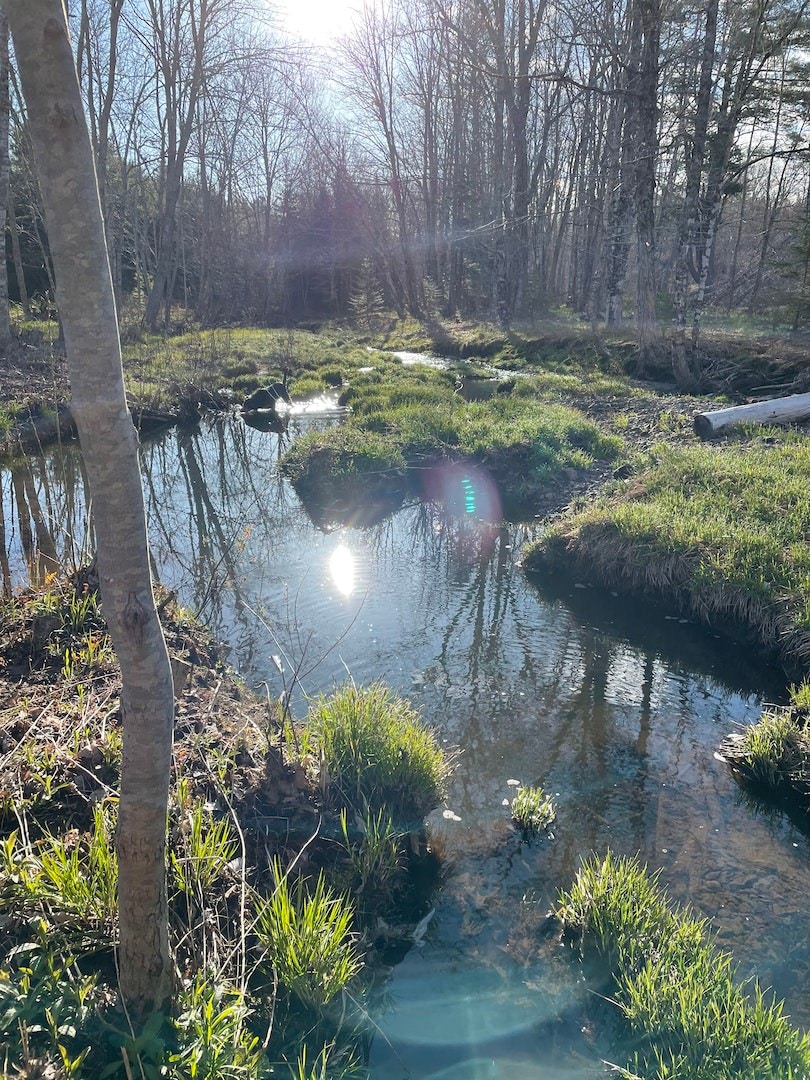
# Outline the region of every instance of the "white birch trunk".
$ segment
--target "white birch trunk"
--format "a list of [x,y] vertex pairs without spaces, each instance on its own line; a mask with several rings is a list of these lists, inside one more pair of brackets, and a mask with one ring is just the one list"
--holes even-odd
[[167,804],[173,728],[173,696],[171,670],[152,594],[143,496],[137,458],[137,437],[126,404],[116,312],[92,152],[62,0],[5,0],[27,108],[56,278],[56,294],[65,336],[72,392],[71,408],[79,431],[93,503],[100,585],[104,613],[121,666],[124,739],[117,844],[119,862],[120,986],[130,1009],[140,1015],[163,1004],[170,994],[165,857]]

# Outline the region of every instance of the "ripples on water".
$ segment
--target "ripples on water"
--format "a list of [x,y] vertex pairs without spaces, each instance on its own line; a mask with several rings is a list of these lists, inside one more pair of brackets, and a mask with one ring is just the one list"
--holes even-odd
[[[310,695],[352,676],[358,683],[381,677],[414,700],[448,743],[464,750],[447,799],[453,818],[436,813],[430,827],[445,865],[423,941],[392,968],[374,1016],[378,1029],[370,1050],[373,1074],[381,1078],[585,1077],[601,1071],[583,1019],[593,1004],[568,957],[542,935],[546,913],[586,853],[613,848],[659,867],[672,895],[712,919],[720,944],[732,948],[743,975],[754,974],[784,997],[794,1021],[810,1025],[808,913],[810,866],[808,838],[786,816],[747,804],[714,750],[729,729],[757,719],[763,698],[774,700],[783,693],[777,674],[702,630],[661,614],[632,611],[626,602],[565,581],[528,581],[517,564],[535,525],[485,526],[467,512],[463,487],[460,517],[448,518],[432,505],[417,503],[362,529],[340,508],[320,508],[317,527],[277,468],[284,446],[310,423],[338,422],[294,413],[285,432],[251,430],[234,417],[208,423],[195,432],[175,431],[143,448],[143,471],[153,552],[161,578],[232,647],[232,660],[249,682],[279,695],[294,668]],[[69,448],[1,474],[8,586],[45,573],[63,556],[78,558],[85,532],[81,461]],[[552,791],[559,810],[553,840],[526,846],[512,833],[503,804],[513,777]]]

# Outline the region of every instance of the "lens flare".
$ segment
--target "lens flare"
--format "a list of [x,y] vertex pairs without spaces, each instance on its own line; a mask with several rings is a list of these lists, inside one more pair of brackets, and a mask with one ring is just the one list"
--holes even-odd
[[462,519],[473,519],[494,523],[501,521],[501,503],[497,487],[484,469],[470,462],[455,462],[436,466],[426,472],[424,479],[424,494],[427,499],[440,507],[447,514]]

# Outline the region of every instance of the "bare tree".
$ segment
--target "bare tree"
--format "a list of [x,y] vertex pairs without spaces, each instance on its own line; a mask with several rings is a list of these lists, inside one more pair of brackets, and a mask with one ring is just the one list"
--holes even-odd
[[6,0],[46,215],[70,370],[72,405],[86,462],[95,518],[99,579],[104,612],[121,667],[124,740],[116,843],[119,863],[120,988],[131,1010],[140,1014],[162,1005],[171,993],[166,884],[166,828],[173,720],[173,691],[170,665],[152,593],[143,497],[137,458],[137,438],[126,404],[116,312],[92,151],[62,0]]

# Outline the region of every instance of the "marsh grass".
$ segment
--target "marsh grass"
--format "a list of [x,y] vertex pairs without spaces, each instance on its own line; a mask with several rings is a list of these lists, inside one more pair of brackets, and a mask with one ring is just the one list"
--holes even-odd
[[350,831],[348,814],[345,808],[340,813],[341,832],[349,863],[355,882],[355,893],[368,896],[383,896],[403,871],[402,832],[396,828],[390,815],[383,808],[375,813],[367,807],[364,816],[357,815],[357,828]]
[[305,723],[314,740],[321,760],[322,782],[327,798],[333,805],[344,806],[362,814],[386,811],[398,828],[417,828],[427,813],[441,802],[450,764],[436,737],[410,703],[380,683],[361,688],[348,684],[311,703]]
[[721,745],[721,754],[743,778],[764,791],[777,797],[784,794],[796,795],[803,803],[810,799],[810,683],[806,682],[791,689],[789,706],[767,708],[757,722],[727,737]]
[[800,663],[810,658],[810,546],[805,542],[810,521],[810,445],[804,440],[784,433],[771,443],[760,442],[678,448],[657,446],[646,468],[628,485],[555,525],[525,557],[528,570],[543,563],[566,564],[599,583],[644,594],[716,626],[727,620],[756,636],[763,644]]
[[275,862],[275,886],[271,895],[257,910],[256,933],[280,982],[304,1004],[315,1009],[323,1008],[346,987],[362,966],[356,935],[352,932],[353,908],[349,901],[329,888],[320,872],[313,888],[301,879],[291,885],[279,862]]
[[607,960],[613,975],[616,1002],[625,1019],[633,1050],[627,1065],[628,1073],[650,1080],[751,1080],[782,1080],[807,1076],[810,1068],[810,1039],[789,1026],[780,1004],[767,1000],[756,983],[737,983],[731,956],[715,947],[706,921],[671,903],[659,882],[660,873],[650,874],[637,860],[608,855],[601,859],[592,856],[583,863],[570,890],[560,895],[558,913],[569,937],[575,937],[583,954],[593,950]]
[[484,464],[509,496],[527,498],[539,491],[564,468],[585,469],[597,459],[612,460],[624,445],[619,437],[606,434],[576,410],[559,404],[557,378],[523,378],[485,402],[467,402],[454,391],[453,373],[387,363],[383,370],[357,374],[340,399],[351,407],[351,417],[339,428],[299,440],[284,459],[284,469],[296,482],[311,483],[329,476],[358,478],[407,465],[414,468],[445,458],[466,458]]
[[123,346],[125,375],[128,390],[142,403],[158,406],[171,403],[186,385],[209,391],[229,386],[239,393],[245,394],[288,371],[292,396],[306,396],[330,385],[320,373],[321,369],[340,372],[342,380],[370,362],[367,348],[358,344],[353,336],[330,328],[318,333],[302,330],[247,328],[208,329],[191,327],[182,332],[169,335],[154,335],[138,330],[128,334]]
[[556,809],[552,800],[541,787],[519,787],[511,804],[511,814],[513,822],[520,828],[527,837],[537,834],[552,824],[556,817]]

